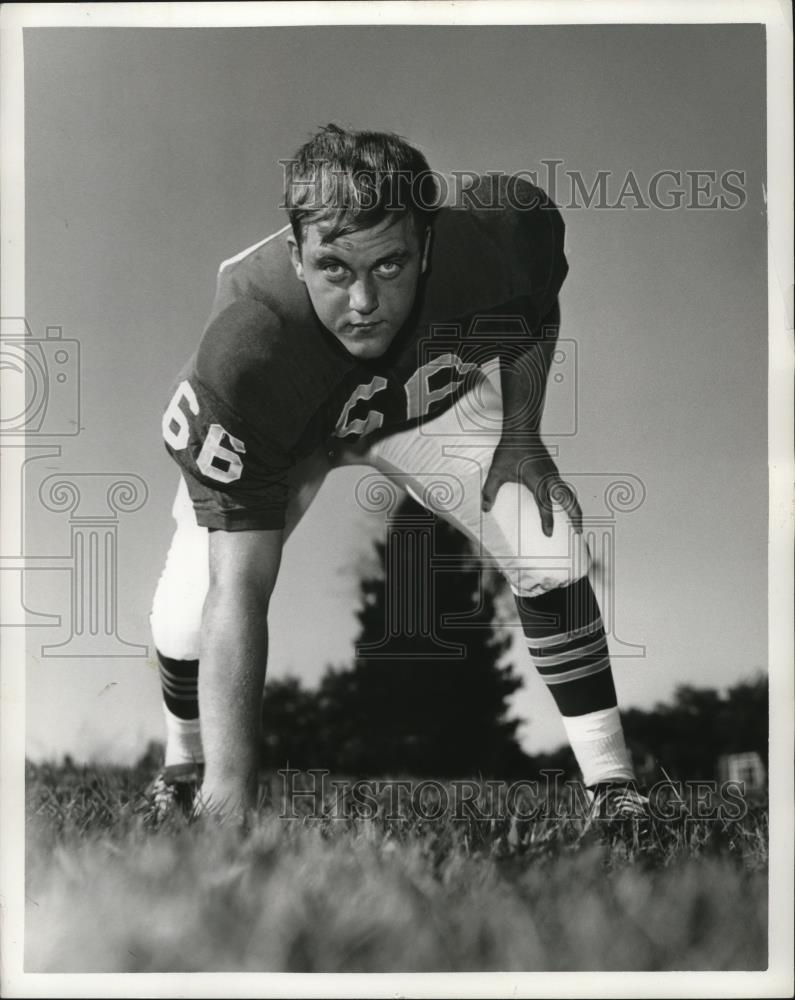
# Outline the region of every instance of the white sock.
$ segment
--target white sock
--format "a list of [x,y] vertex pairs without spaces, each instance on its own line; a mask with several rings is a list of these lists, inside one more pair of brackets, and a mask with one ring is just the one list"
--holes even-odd
[[583,783],[587,786],[606,781],[633,781],[634,776],[630,755],[625,744],[619,711],[617,706],[574,717],[561,716],[571,746],[583,775]]
[[166,723],[167,739],[165,757],[165,766],[204,762],[199,719],[185,720],[173,715],[164,704],[163,709]]

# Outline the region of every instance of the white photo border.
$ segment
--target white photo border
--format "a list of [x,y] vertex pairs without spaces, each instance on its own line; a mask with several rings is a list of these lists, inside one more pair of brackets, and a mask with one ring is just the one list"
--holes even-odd
[[[463,2],[281,3],[136,3],[4,4],[0,16],[0,60],[2,64],[2,316],[25,316],[24,87],[22,36],[23,28],[80,26],[151,27],[201,27],[265,25],[357,25],[762,23],[767,31],[767,148],[769,371],[768,389],[769,483],[770,874],[769,969],[761,972],[357,974],[33,974],[23,972],[24,863],[25,630],[8,628],[2,636],[2,672],[0,676],[0,794],[2,798],[3,832],[0,865],[0,993],[10,997],[113,997],[404,996],[731,997],[792,996],[793,984],[793,722],[795,698],[792,622],[793,596],[793,392],[792,19],[790,5],[772,0],[692,0],[688,2],[572,0],[467,0]],[[11,600],[4,589],[0,601]]]

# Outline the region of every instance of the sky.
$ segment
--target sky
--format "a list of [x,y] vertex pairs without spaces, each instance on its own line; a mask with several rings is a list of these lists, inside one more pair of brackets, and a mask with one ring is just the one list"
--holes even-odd
[[[29,756],[131,761],[162,732],[159,692],[147,615],[173,527],[169,514],[178,472],[161,445],[160,420],[170,384],[198,341],[209,312],[218,263],[282,226],[280,161],[326,121],[399,132],[421,148],[437,171],[534,171],[549,190],[552,161],[558,161],[553,193],[565,217],[570,272],[560,297],[568,359],[550,393],[547,433],[562,472],[578,486],[583,507],[611,539],[609,607],[616,682],[622,706],[650,707],[684,684],[723,688],[767,667],[767,372],[764,31],[759,25],[103,29],[26,29],[26,316],[35,339],[55,325],[80,346],[80,433],[62,437],[41,435],[41,458],[29,449],[24,510],[26,553],[42,558],[24,582],[27,608],[63,619],[28,630],[27,743]],[[345,469],[332,474],[286,549],[270,617],[269,677],[296,674],[312,685],[327,665],[351,662],[358,568],[384,530],[380,518],[359,510],[352,498],[361,470]],[[46,509],[40,490],[48,475],[77,476],[87,500],[75,514],[91,518],[117,473],[146,484],[140,508],[118,514],[115,583],[119,643],[97,636],[76,656],[52,656],[71,632],[70,522],[68,511]],[[630,171],[647,193],[651,178],[662,170],[729,172],[741,189],[740,208],[598,206],[577,205],[571,175],[580,174],[589,189],[603,170],[612,203]],[[527,684],[513,702],[529,752],[558,746],[565,737],[551,700],[518,642],[513,661]],[[623,478],[635,485],[636,509],[610,513],[603,500],[608,483]],[[55,402],[67,414],[75,402],[62,396]]]

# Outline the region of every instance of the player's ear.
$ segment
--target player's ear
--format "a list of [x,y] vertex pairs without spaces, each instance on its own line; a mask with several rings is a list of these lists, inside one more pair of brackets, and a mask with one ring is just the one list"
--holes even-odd
[[301,249],[293,233],[287,236],[287,243],[291,261],[295,270],[298,280],[305,281],[304,270],[302,260]]
[[427,226],[425,230],[424,240],[421,263],[421,273],[425,273],[429,264],[432,233],[431,227]]

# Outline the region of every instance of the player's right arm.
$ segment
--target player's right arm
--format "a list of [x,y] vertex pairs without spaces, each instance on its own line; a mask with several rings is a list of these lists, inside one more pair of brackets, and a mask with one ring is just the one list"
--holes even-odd
[[197,353],[181,376],[163,418],[163,435],[168,451],[182,469],[198,524],[209,529],[209,588],[203,609],[200,642],[199,698],[206,769],[199,807],[228,814],[255,804],[259,724],[268,647],[267,612],[280,564],[288,491],[287,476],[293,461],[290,436],[298,422],[284,397],[283,382],[271,359],[272,317],[259,304],[244,300],[228,306],[210,323]]
[[267,615],[269,602],[276,582],[281,557],[283,534],[281,530],[211,531],[209,538],[210,585],[204,608],[201,635],[199,690],[202,718],[202,736],[206,765],[200,800],[202,808],[234,815],[256,804],[261,701],[264,683],[268,645]]

